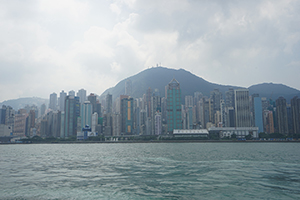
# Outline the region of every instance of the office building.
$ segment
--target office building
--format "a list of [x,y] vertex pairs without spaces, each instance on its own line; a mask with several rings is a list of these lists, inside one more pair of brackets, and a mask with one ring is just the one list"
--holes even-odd
[[286,136],[289,132],[288,127],[288,121],[287,108],[286,99],[283,97],[279,97],[276,101],[276,110],[277,126],[278,132],[282,134],[286,134]]
[[238,127],[251,127],[250,110],[249,91],[248,89],[236,89],[235,91],[234,89],[234,94],[235,100],[234,98],[235,106],[235,126]]
[[67,96],[65,100],[65,104],[64,121],[64,136],[67,137],[72,136],[76,136],[77,134],[77,118],[80,117],[80,106],[79,97],[71,96]]
[[59,109],[60,111],[64,111],[65,101],[65,99],[67,95],[66,91],[65,93],[63,89],[60,93],[59,102]]
[[[96,107],[97,100],[97,96],[95,94],[91,93],[88,97],[88,101],[91,103],[92,107],[92,113],[98,112],[97,111],[97,105]],[[99,116],[99,113],[98,114]]]
[[81,109],[80,113],[81,119],[81,127],[85,127],[87,125],[90,127],[92,127],[92,106],[90,102],[89,101],[85,101],[82,105],[81,103]]
[[263,123],[263,116],[262,105],[262,101],[260,97],[254,97],[253,100],[254,116],[253,114],[254,118],[254,126],[257,127],[258,127],[258,133],[264,132]]
[[57,107],[57,94],[55,93],[54,93],[50,94],[49,110],[50,109],[51,109],[55,111]]
[[171,81],[167,86],[167,116],[168,132],[173,132],[174,129],[182,129],[181,109],[181,91],[179,82],[174,78]]
[[112,113],[112,95],[108,93],[106,96],[105,107],[106,114],[107,113]]
[[82,89],[80,89],[79,91],[78,89],[77,95],[79,98],[80,103],[83,104],[87,99],[86,100],[87,96],[86,98],[87,94],[86,96],[86,90]]
[[296,95],[292,100],[291,98],[291,107],[292,123],[292,128],[293,134],[300,134],[300,97],[299,99]]
[[134,120],[134,105],[133,98],[129,97],[127,98],[122,98],[121,101],[121,133],[130,135],[133,134],[133,128],[134,128],[133,124]]

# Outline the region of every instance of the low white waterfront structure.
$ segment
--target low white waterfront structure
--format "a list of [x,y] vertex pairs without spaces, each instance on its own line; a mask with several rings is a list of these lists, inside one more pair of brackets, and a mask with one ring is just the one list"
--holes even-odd
[[232,137],[233,134],[237,135],[236,136],[236,138],[246,138],[244,137],[250,134],[253,138],[258,138],[258,127],[212,127],[208,129],[208,130],[210,134],[217,133],[219,134],[220,138],[228,137]]
[[174,129],[173,132],[173,136],[176,137],[208,137],[209,132],[208,131],[207,129]]

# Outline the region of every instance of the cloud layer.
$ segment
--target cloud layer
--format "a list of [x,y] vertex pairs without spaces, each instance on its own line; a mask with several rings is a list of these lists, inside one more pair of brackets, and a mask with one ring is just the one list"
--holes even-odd
[[54,92],[85,89],[89,92],[100,94],[106,89],[113,86],[119,81],[157,64],[171,68],[183,68],[209,81],[222,84],[240,85],[246,87],[256,83],[269,82],[283,83],[300,90],[299,78],[300,70],[300,2],[296,0],[286,1],[216,1],[170,0],[137,1],[133,0],[97,1],[78,1],[74,0],[54,1],[2,1],[0,9],[0,66],[1,70],[0,81],[1,101],[14,98],[30,96],[36,96],[48,98],[50,93]]

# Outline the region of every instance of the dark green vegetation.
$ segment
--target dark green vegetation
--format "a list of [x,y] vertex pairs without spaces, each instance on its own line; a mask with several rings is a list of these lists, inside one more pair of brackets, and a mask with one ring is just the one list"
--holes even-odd
[[[161,67],[155,67],[143,71],[135,75],[128,78],[132,81],[132,97],[141,97],[146,91],[150,86],[153,90],[158,88],[161,96],[164,96],[165,86],[174,78],[180,83],[182,100],[184,100],[184,96],[189,95],[194,95],[194,92],[199,91],[204,95],[209,96],[211,91],[215,89],[219,89],[223,94],[230,88],[241,88],[236,86],[221,85],[209,82],[183,69],[178,70]],[[276,99],[280,96],[286,97],[287,101],[296,95],[300,95],[300,91],[281,84],[264,83],[249,87],[250,94],[259,93],[261,97],[265,97],[269,98]],[[127,79],[124,79],[118,83],[115,87],[107,89],[101,96],[103,99],[107,93],[112,94],[114,99],[121,95],[125,93],[125,83]]]

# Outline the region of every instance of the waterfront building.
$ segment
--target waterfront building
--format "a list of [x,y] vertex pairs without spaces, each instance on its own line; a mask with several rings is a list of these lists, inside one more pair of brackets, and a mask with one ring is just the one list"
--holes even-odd
[[174,78],[171,81],[167,86],[167,118],[168,128],[168,132],[173,132],[174,129],[182,129],[181,109],[181,91],[179,82]]
[[64,111],[61,111],[61,121],[60,126],[61,124],[60,129],[60,138],[64,138],[65,136],[64,132],[65,122],[64,124],[65,119],[65,115]]
[[235,111],[233,107],[226,107],[227,119],[226,127],[235,127]]
[[274,133],[275,132],[274,123],[273,112],[271,111],[266,110],[265,112],[264,110],[264,113],[265,125],[266,123],[265,127],[265,131],[270,134],[270,133]]
[[92,132],[98,132],[96,130],[98,123],[98,114],[97,113],[93,113],[92,116],[91,128]]
[[295,97],[291,99],[291,107],[292,123],[292,130],[294,134],[300,134],[300,97],[299,99],[296,95]]
[[215,133],[219,134],[220,138],[230,137],[231,138],[234,133],[236,136],[236,138],[244,138],[248,135],[250,135],[254,138],[258,138],[258,127],[212,127],[208,129],[210,135],[211,134],[215,134]]
[[114,114],[113,115],[113,136],[120,136],[121,134],[121,117],[120,113],[116,113]]
[[67,96],[65,100],[65,104],[64,125],[65,123],[64,129],[64,133],[65,137],[73,136],[77,135],[77,118],[80,117],[80,106],[79,97],[71,96]]
[[26,132],[27,129],[26,128],[27,122],[26,124],[27,120],[28,114],[24,113],[20,114],[16,114],[15,116],[14,123],[14,130],[13,135],[16,136],[22,137],[26,136],[27,133]]
[[161,135],[162,133],[162,117],[160,112],[156,112],[155,115],[155,135]]
[[159,95],[159,93],[157,89],[154,90],[157,92],[154,92],[151,98],[151,104],[150,108],[152,109],[151,112],[151,123],[152,121],[151,126],[151,131],[152,129],[151,135],[154,135],[155,129],[155,115],[157,112],[161,112],[161,97],[157,95]]
[[85,127],[87,124],[90,128],[92,125],[92,106],[90,102],[89,101],[85,101],[82,105],[81,103],[81,109],[80,113],[81,119],[81,127]]
[[46,123],[46,129],[45,136],[48,137],[60,137],[61,135],[61,111],[51,111],[47,113],[45,117]]
[[207,138],[209,134],[208,130],[206,129],[174,129],[173,132],[173,136],[176,137],[205,137]]
[[133,98],[129,97],[127,98],[122,98],[121,101],[121,133],[126,134],[133,134],[133,127],[134,117],[134,105]]
[[12,136],[12,130],[10,126],[4,124],[0,124],[0,137],[7,137]]
[[286,136],[289,132],[288,127],[288,121],[287,108],[286,99],[283,97],[279,97],[276,101],[276,113],[278,132],[282,134],[286,134]]
[[211,103],[211,99],[207,98],[208,97],[203,97],[201,102],[202,106],[202,110],[201,111],[202,115],[202,119],[201,124],[202,124],[202,128],[207,128],[207,124],[212,122],[212,111],[213,107],[212,106],[213,104]]
[[234,98],[235,106],[235,126],[238,127],[251,127],[250,110],[249,94],[249,90],[247,89],[236,89],[235,91],[234,89],[234,94],[235,100]]
[[264,132],[263,123],[263,116],[262,105],[262,101],[260,97],[254,97],[253,100],[253,105],[254,115],[253,113],[254,119],[254,126],[257,127],[258,127],[258,131],[259,133]]
[[0,124],[5,124],[6,110],[6,106],[4,105],[2,105],[2,108],[0,110]]

